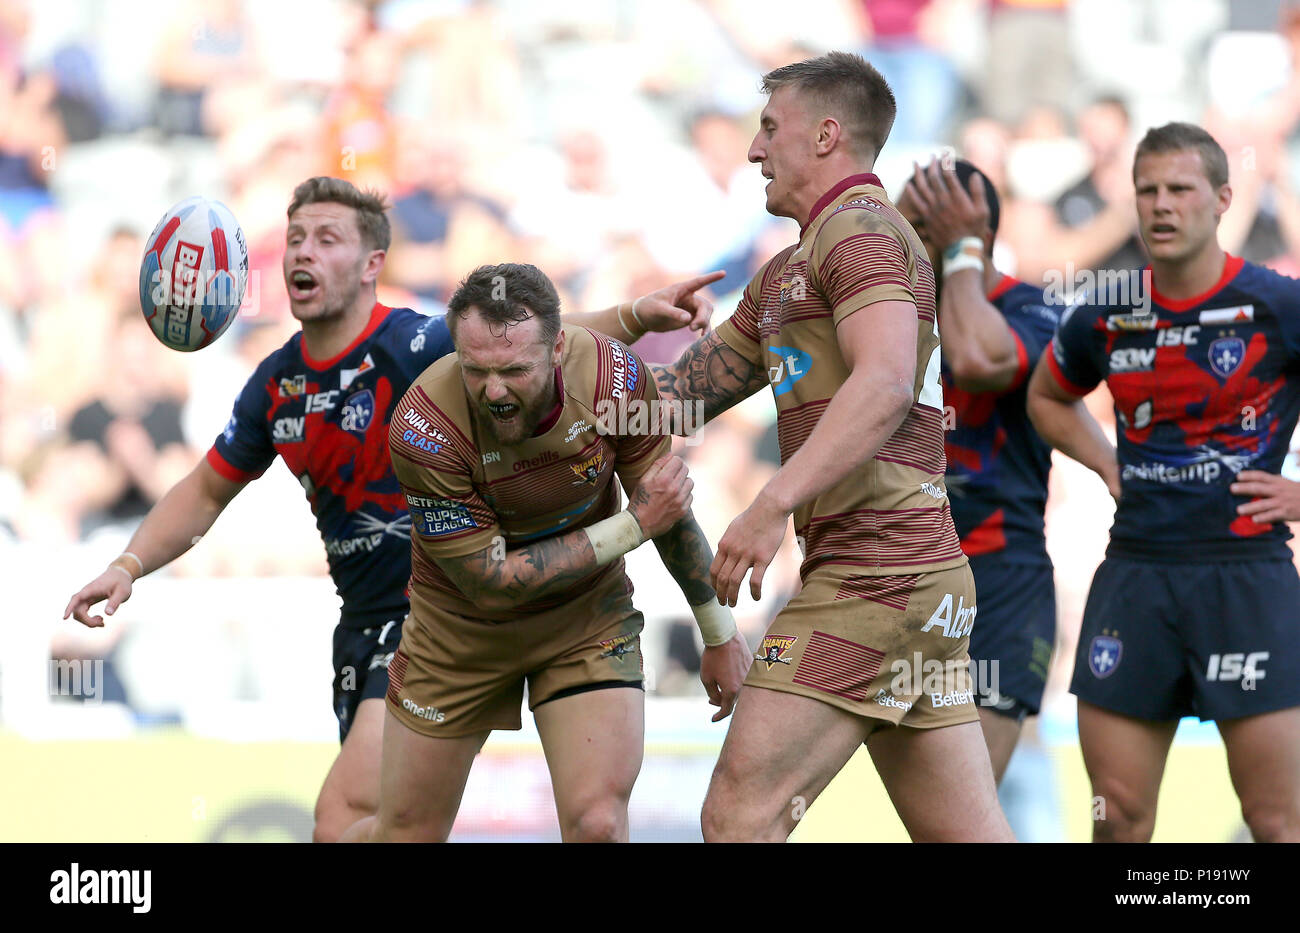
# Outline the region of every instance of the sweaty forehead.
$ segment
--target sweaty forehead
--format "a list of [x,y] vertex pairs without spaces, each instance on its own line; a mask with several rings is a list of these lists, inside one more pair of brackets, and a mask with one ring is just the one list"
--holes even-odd
[[533,316],[524,321],[505,325],[484,319],[472,305],[465,316],[457,321],[455,340],[458,351],[464,362],[484,369],[502,369],[517,365],[535,362],[545,356],[547,348],[543,346],[540,322]]

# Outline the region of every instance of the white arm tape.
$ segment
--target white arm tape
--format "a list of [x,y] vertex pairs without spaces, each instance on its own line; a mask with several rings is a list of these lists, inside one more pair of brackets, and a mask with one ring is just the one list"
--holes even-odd
[[709,647],[719,646],[731,640],[735,635],[737,630],[730,607],[720,605],[715,597],[703,604],[691,607],[705,645]]
[[593,549],[598,566],[603,566],[615,560],[639,546],[645,540],[641,529],[634,516],[629,512],[624,510],[611,517],[595,523],[585,528]]

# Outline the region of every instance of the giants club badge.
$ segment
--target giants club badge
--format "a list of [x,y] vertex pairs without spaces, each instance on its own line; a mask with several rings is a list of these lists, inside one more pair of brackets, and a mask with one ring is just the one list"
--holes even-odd
[[598,450],[595,455],[580,463],[569,464],[570,468],[578,477],[571,485],[578,485],[585,483],[595,486],[605,466],[605,461],[603,450]]
[[766,664],[769,671],[778,663],[789,665],[793,662],[783,655],[791,648],[799,637],[776,634],[764,635],[758,652],[755,656],[756,659]]
[[1212,371],[1221,378],[1227,379],[1234,373],[1244,360],[1245,352],[1245,341],[1239,337],[1223,337],[1212,342],[1209,349],[1209,360]]
[[637,641],[638,637],[636,633],[627,633],[611,639],[601,641],[600,645],[603,650],[599,657],[603,659],[608,658],[618,661],[628,655],[633,655],[637,653]]
[[1100,679],[1107,677],[1118,667],[1122,656],[1122,642],[1116,637],[1108,635],[1099,635],[1094,637],[1089,648],[1088,659],[1089,667],[1094,676]]

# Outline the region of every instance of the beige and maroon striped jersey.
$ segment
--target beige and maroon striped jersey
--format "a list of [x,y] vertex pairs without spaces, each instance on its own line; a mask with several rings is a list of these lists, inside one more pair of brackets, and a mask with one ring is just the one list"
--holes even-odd
[[507,621],[560,605],[624,569],[622,559],[597,570],[568,590],[510,610],[490,611],[472,604],[437,565],[437,558],[461,557],[488,548],[513,549],[536,539],[563,534],[616,514],[623,503],[614,476],[631,492],[654,461],[670,452],[666,433],[617,434],[610,431],[649,423],[614,416],[629,403],[648,405],[659,397],[650,370],[627,346],[581,327],[564,326],[565,343],[555,380],[562,406],[545,419],[532,437],[515,446],[499,445],[467,397],[457,356],[448,355],[425,370],[395,407],[389,437],[393,466],[412,517],[412,612],[418,621],[422,601],[470,618]]
[[836,325],[853,313],[871,314],[870,304],[887,300],[913,302],[917,313],[917,348],[914,404],[903,422],[877,453],[840,483],[795,510],[793,523],[804,548],[803,577],[820,566],[838,566],[864,576],[911,574],[960,566],[965,561],[951,517],[944,483],[943,408],[933,272],[917,235],[889,201],[876,175],[866,174],[847,177],[817,203],[798,243],[773,257],[750,282],[735,313],[716,330],[723,341],[769,374],[778,413],[778,437],[783,464],[800,448],[849,374],[836,338]]

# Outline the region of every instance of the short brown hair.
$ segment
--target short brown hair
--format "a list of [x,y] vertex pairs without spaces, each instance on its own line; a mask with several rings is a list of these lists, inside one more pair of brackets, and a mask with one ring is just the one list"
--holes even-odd
[[762,91],[769,95],[781,87],[792,86],[808,95],[842,124],[855,149],[869,148],[873,156],[878,156],[885,143],[895,118],[897,107],[893,92],[879,71],[859,55],[843,52],[831,52],[820,57],[783,66],[768,73],[762,78]]
[[289,219],[302,206],[315,203],[333,203],[353,208],[362,243],[370,249],[387,251],[391,243],[391,229],[386,212],[390,208],[383,194],[370,190],[362,191],[344,179],[325,176],[316,176],[304,181],[295,188],[287,213]]
[[553,343],[561,327],[560,300],[552,281],[539,269],[531,264],[504,263],[477,267],[463,279],[448,303],[447,322],[454,340],[456,322],[466,316],[471,306],[476,307],[485,320],[505,326],[524,322],[531,316],[539,319],[543,344]]
[[1172,122],[1159,127],[1150,128],[1136,147],[1133,166],[1133,174],[1136,181],[1137,163],[1143,155],[1186,150],[1196,150],[1200,155],[1203,168],[1211,186],[1216,189],[1228,183],[1229,179],[1228,161],[1225,152],[1213,137],[1201,127],[1188,123]]

